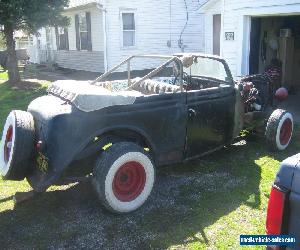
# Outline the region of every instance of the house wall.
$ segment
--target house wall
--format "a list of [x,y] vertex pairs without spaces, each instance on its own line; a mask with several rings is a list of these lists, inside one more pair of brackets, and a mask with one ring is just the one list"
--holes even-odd
[[72,69],[89,71],[94,72],[103,72],[104,70],[104,53],[101,51],[80,51],[74,50],[72,51],[60,51],[56,52],[56,62],[60,67]]
[[[134,54],[171,54],[183,51],[178,45],[178,41],[181,33],[185,25],[187,13],[185,3],[186,2],[188,11],[189,19],[182,36],[182,40],[184,45],[184,52],[204,52],[204,15],[198,11],[201,4],[207,0],[171,0],[167,1],[153,0],[134,0],[130,1],[120,0],[92,1],[94,0],[70,0],[70,7],[64,14],[70,18],[70,25],[68,29],[69,47],[69,51],[58,51],[56,48],[56,41],[54,27],[51,33],[51,46],[54,51],[54,60],[59,66],[72,69],[93,71],[98,72],[104,72],[105,66],[109,69],[122,60]],[[91,11],[92,45],[92,51],[76,51],[75,13],[76,14],[82,11]],[[134,10],[136,17],[136,46],[133,48],[123,48],[121,43],[122,35],[120,13],[123,10]],[[154,65],[144,61],[137,62],[133,67],[140,70]],[[106,12],[106,28],[107,46],[105,50],[105,37],[103,19]],[[169,39],[171,42],[171,47],[167,46]],[[105,10],[101,9],[101,4],[104,6]],[[105,53],[106,55],[107,64],[105,58]]]
[[[68,28],[69,50],[56,50],[56,46],[55,33],[54,34],[52,42],[55,46],[55,62],[61,67],[79,70],[83,70],[95,72],[104,72],[104,48],[103,25],[103,21],[102,12],[96,4],[86,8],[84,8],[73,10],[68,11],[64,14],[70,18],[70,25]],[[77,51],[76,46],[75,15],[79,13],[82,12],[91,12],[91,31],[92,47],[92,51]]]
[[[250,43],[249,39],[251,27],[251,16],[267,16],[299,14],[300,12],[300,5],[299,0],[262,0],[258,1],[248,0],[219,0],[223,10],[222,12],[223,20],[222,18],[221,45],[221,56],[225,58],[234,76],[240,76],[248,73],[249,64],[248,63],[249,59]],[[233,41],[225,41],[225,32],[234,32],[235,37]],[[212,39],[212,33],[207,31],[205,40],[208,44]],[[213,8],[204,10],[204,12],[213,11]]]
[[222,6],[221,1],[215,1],[211,6],[205,13],[205,53],[212,54],[213,54],[213,15],[218,14],[222,14]]
[[[182,30],[186,21],[186,10],[184,0],[173,0],[169,1],[151,0],[135,0],[129,1],[111,0],[107,0],[105,5],[107,16],[107,57],[108,69],[122,60],[133,54],[171,54],[182,51],[178,46],[178,41]],[[195,0],[186,0],[189,14],[189,20],[185,31],[183,34],[182,39],[185,46],[184,52],[204,52],[204,17],[198,10],[200,5],[204,0],[197,1]],[[136,46],[133,48],[123,48],[121,42],[121,23],[120,12],[123,10],[133,10],[136,15]],[[151,67],[152,64],[140,61],[135,64],[135,68],[142,68]],[[171,42],[171,47],[166,46],[169,39]]]
[[38,31],[38,35],[36,35],[32,37],[32,41],[28,43],[27,50],[28,54],[30,58],[29,60],[31,63],[35,63],[39,64],[41,63],[45,63],[51,59],[51,57],[53,62],[53,51],[50,49],[51,43],[47,43],[46,32],[46,28],[42,28]]

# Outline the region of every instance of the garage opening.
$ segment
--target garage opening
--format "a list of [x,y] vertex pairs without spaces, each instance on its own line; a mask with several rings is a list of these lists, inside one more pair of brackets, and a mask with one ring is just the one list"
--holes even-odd
[[250,46],[249,65],[249,74],[255,74],[269,72],[273,75],[275,79],[274,84],[278,87],[285,86],[291,94],[296,89],[300,89],[300,15],[298,16],[283,16],[261,17],[252,17],[251,20]]

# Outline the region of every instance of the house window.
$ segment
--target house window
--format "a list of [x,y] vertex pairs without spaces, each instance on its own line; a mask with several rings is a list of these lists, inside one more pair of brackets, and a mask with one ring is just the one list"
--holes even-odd
[[123,47],[130,47],[135,46],[136,41],[135,40],[136,29],[135,24],[135,15],[134,13],[130,13],[126,12],[128,13],[122,13],[122,23],[123,41]]
[[67,50],[69,49],[68,36],[68,32],[67,28],[57,27],[55,29],[56,36],[56,40],[57,50]]
[[87,24],[86,13],[80,13],[79,16],[79,27],[80,45],[80,49],[83,50],[87,50],[88,48],[88,41],[87,39],[88,35]]
[[89,12],[84,12],[76,15],[75,16],[76,39],[76,44],[77,50],[92,50],[91,35],[91,17]]

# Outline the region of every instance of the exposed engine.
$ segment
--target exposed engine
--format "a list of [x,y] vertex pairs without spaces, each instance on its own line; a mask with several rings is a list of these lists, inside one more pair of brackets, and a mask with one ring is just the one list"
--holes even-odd
[[288,96],[288,92],[283,86],[275,91],[275,87],[271,77],[266,73],[264,74],[252,75],[242,78],[239,82],[239,89],[244,103],[245,113],[249,112],[258,111],[264,111],[268,105],[273,107],[279,102],[286,100]]
[[239,84],[239,88],[241,92],[241,95],[243,99],[245,111],[245,113],[255,111],[261,111],[263,106],[263,102],[261,96],[260,98],[260,93],[259,91],[252,82],[242,82],[242,80]]
[[264,73],[265,74],[260,74],[247,76],[242,78],[239,82],[239,88],[242,97],[244,101],[245,111],[246,112],[260,111],[264,111],[268,106],[274,107],[278,101],[282,101],[286,99],[287,95],[286,91],[281,90],[275,94],[276,85],[272,82],[272,78],[268,74]]

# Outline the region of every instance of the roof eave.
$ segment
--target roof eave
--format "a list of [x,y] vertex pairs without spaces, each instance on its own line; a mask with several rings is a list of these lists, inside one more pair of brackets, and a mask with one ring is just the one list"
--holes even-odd
[[213,5],[219,1],[221,0],[207,0],[200,8],[199,10],[202,12],[204,12],[208,10],[213,6],[215,6]]
[[65,14],[66,12],[77,11],[84,10],[84,9],[96,7],[101,8],[103,8],[103,5],[98,3],[99,2],[92,2],[88,3],[76,6],[68,7],[64,10]]

